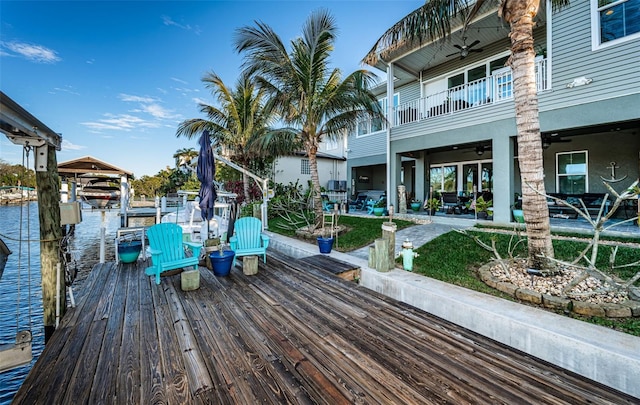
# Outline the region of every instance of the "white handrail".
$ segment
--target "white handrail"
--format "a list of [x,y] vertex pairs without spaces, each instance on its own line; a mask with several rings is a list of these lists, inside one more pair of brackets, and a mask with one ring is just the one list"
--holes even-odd
[[258,184],[261,190],[263,198],[263,203],[261,207],[261,219],[263,230],[268,228],[267,210],[268,196],[268,179],[262,178],[249,171],[235,163],[227,159],[222,157],[215,153],[213,153],[215,159],[219,160],[231,167],[253,178]]

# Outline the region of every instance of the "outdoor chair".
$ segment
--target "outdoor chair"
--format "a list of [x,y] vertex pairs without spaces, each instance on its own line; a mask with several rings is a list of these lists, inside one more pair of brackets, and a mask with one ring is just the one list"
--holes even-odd
[[264,263],[266,263],[266,251],[270,240],[268,236],[262,233],[262,222],[258,218],[250,217],[243,217],[236,220],[234,227],[234,235],[229,239],[230,247],[235,253],[234,260],[232,266],[235,266],[237,256],[246,256],[259,255],[263,256]]
[[323,211],[330,212],[333,210],[334,204],[335,203],[331,202],[326,194],[322,194],[321,197],[323,207]]
[[442,198],[442,202],[443,210],[448,213],[454,213],[458,210],[457,214],[461,212],[460,204],[456,192],[444,192],[441,194]]
[[[154,276],[156,284],[160,284],[160,273],[170,270],[178,269],[189,266],[198,266],[201,243],[183,242],[183,233],[182,229],[179,225],[172,223],[160,223],[150,227],[146,232],[149,242],[149,253],[151,254],[152,266],[145,269],[145,275]],[[189,248],[192,252],[192,256],[188,257],[185,253],[185,248]]]
[[364,208],[367,201],[367,194],[365,193],[359,193],[354,200],[350,200],[349,202],[349,206],[350,210],[361,210]]

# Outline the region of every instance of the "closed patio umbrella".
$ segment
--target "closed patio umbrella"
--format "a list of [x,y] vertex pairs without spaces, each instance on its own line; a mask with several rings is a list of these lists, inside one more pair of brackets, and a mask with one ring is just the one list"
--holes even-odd
[[215,176],[215,160],[209,137],[209,132],[205,130],[199,139],[200,148],[197,167],[197,177],[201,184],[199,195],[200,199],[199,206],[201,210],[202,219],[207,221],[207,239],[208,237],[208,226],[209,222],[214,216],[214,205],[217,198],[217,195],[213,181]]

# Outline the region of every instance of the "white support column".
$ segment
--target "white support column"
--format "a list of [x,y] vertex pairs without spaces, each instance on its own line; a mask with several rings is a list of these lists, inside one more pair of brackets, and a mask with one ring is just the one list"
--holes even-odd
[[493,139],[492,151],[493,161],[493,194],[494,222],[508,223],[511,219],[511,207],[513,196],[512,179],[514,171],[514,157],[513,144],[508,137],[501,136]]
[[[391,155],[391,129],[395,123],[394,116],[394,102],[393,104],[394,96],[394,67],[393,63],[389,63],[387,67],[387,119],[388,121],[386,133],[386,183],[387,205],[391,204],[393,200],[391,196],[395,195],[394,191],[396,185],[394,180],[393,182],[391,172],[392,168]],[[397,170],[397,167],[393,167],[394,170]]]
[[120,201],[121,227],[125,227],[127,224],[127,210],[129,203],[129,190],[128,175],[121,175],[120,184],[120,191],[121,195],[120,197]]
[[416,200],[422,200],[423,204],[427,199],[428,190],[424,188],[426,185],[425,172],[425,154],[422,150],[415,161],[415,175],[414,180],[415,188],[414,192]]

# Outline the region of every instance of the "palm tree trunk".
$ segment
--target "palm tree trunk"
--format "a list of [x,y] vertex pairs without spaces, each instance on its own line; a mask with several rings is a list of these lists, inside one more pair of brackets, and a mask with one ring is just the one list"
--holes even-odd
[[528,238],[528,256],[529,266],[536,269],[548,268],[551,263],[541,256],[553,258],[554,255],[550,232],[550,225],[544,181],[543,160],[535,76],[535,54],[533,44],[533,21],[534,13],[525,13],[518,18],[510,21],[511,25],[511,33],[512,55],[510,61],[513,73],[519,164],[522,180],[523,210]]
[[313,145],[307,149],[308,154],[311,177],[312,184],[313,188],[313,201],[314,205],[315,227],[316,229],[320,227],[322,223],[323,205],[322,207],[321,189],[319,179],[317,161],[317,146]]
[[[243,183],[244,201],[248,204],[250,200],[249,187],[249,177],[246,173],[242,172],[243,178]],[[247,170],[246,164],[245,166],[242,167],[246,170]]]

